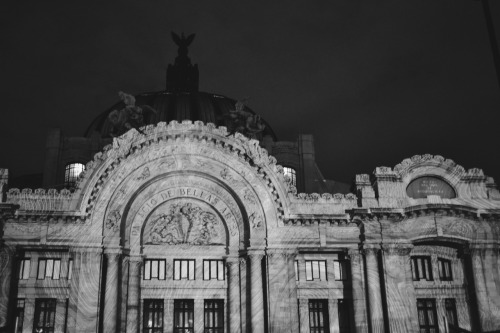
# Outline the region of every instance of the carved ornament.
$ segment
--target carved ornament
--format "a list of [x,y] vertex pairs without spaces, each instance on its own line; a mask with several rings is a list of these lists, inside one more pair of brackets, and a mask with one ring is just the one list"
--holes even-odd
[[121,215],[119,211],[115,210],[116,211],[113,211],[109,214],[105,224],[106,228],[111,231],[116,232],[119,230],[121,218]]

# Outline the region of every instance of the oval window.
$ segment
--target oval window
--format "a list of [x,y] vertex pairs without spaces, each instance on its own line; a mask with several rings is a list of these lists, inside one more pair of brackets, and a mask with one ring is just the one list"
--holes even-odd
[[443,180],[439,178],[430,176],[426,176],[417,178],[410,182],[406,190],[408,196],[417,199],[422,198],[426,198],[430,195],[436,195],[442,198],[456,198],[456,193],[452,186]]

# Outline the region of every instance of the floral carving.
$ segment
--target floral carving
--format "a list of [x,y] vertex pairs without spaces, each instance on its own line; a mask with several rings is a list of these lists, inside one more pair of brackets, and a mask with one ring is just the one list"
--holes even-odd
[[255,205],[256,203],[256,199],[255,197],[249,189],[247,188],[244,193],[244,199],[249,203],[252,205]]
[[117,232],[119,229],[120,224],[121,216],[120,212],[115,210],[116,211],[113,211],[109,214],[105,224],[107,229]]
[[219,237],[219,230],[218,232],[219,223],[218,219],[214,213],[205,211],[203,209],[188,202],[189,203],[182,203],[172,204],[167,214],[162,214],[152,221],[152,227],[150,233],[150,241],[154,244],[167,244],[171,245],[178,244],[184,244],[203,245],[214,244]]
[[259,216],[254,212],[249,216],[249,221],[252,228],[255,229],[260,228],[262,225],[262,218]]

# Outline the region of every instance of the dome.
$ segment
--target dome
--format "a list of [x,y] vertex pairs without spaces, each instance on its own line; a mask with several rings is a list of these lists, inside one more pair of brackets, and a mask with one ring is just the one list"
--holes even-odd
[[170,64],[167,69],[166,84],[166,91],[145,93],[134,96],[122,92],[118,92],[122,101],[117,103],[96,118],[87,130],[85,136],[89,137],[96,132],[103,138],[107,138],[120,135],[132,128],[140,129],[143,125],[154,124],[161,122],[169,122],[173,120],[180,122],[184,120],[199,121],[206,123],[213,123],[218,126],[226,126],[230,133],[239,132],[251,138],[261,140],[266,136],[271,136],[275,142],[276,137],[273,131],[264,120],[241,101],[237,101],[221,95],[198,91],[199,81],[199,75],[198,66],[192,64],[188,55],[188,47],[194,39],[194,33],[187,37],[183,34],[179,35],[172,33],[172,38],[178,46],[178,55],[175,59],[174,64]]
[[[276,137],[270,126],[248,107],[233,99],[217,94],[194,91],[190,92],[161,91],[135,95],[135,105],[142,109],[143,120],[140,125],[156,124],[160,122],[168,122],[175,120],[180,122],[184,120],[201,121],[227,127],[229,132],[237,131],[249,136],[260,140],[268,134],[276,141]],[[87,129],[85,136],[89,137],[95,132],[99,133],[101,137],[106,138],[121,134],[114,125],[109,116],[112,112],[117,112],[125,109],[127,105],[124,101],[120,101],[98,116]],[[247,129],[247,121],[248,117],[258,118],[264,127],[252,131]]]

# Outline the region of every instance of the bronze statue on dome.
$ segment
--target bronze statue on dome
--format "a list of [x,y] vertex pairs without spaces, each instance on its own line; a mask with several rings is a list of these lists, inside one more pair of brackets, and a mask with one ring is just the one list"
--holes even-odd
[[181,36],[180,36],[173,32],[171,32],[172,38],[175,43],[179,46],[178,51],[179,55],[187,55],[188,51],[188,47],[192,42],[194,40],[195,34],[192,34],[187,37],[184,36],[184,33],[181,33]]
[[109,134],[113,137],[119,136],[131,129],[134,128],[138,131],[143,134],[139,128],[145,125],[144,118],[145,113],[157,113],[155,109],[147,105],[143,105],[139,106],[135,105],[136,101],[134,96],[120,91],[118,94],[120,98],[126,106],[120,110],[114,110],[109,113],[108,118],[112,124],[112,128]]

